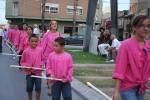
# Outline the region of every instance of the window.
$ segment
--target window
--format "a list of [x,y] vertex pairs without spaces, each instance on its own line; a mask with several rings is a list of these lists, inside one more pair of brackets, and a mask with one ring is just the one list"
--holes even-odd
[[[67,15],[73,15],[74,11],[74,6],[71,6],[67,5]],[[77,15],[82,15],[83,9],[83,7],[81,6],[77,6],[76,16]]]
[[78,38],[81,39],[83,38],[83,35],[78,35]]
[[58,4],[46,3],[45,6],[45,13],[52,13],[57,14],[59,9],[59,5]]
[[13,16],[18,16],[18,2],[13,2]]

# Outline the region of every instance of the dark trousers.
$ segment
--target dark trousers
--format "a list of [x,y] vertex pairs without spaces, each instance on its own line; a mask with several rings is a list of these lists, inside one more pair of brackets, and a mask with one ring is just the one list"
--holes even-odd
[[2,36],[0,36],[0,51],[2,51]]
[[71,86],[72,85],[68,82],[69,83],[63,83],[60,81],[57,82],[52,85],[52,100],[60,100],[61,94],[62,91],[63,100],[72,100]]
[[[20,55],[19,60],[19,66],[21,66],[20,62],[22,57]],[[23,51],[22,51],[18,54],[21,55],[22,55]]]

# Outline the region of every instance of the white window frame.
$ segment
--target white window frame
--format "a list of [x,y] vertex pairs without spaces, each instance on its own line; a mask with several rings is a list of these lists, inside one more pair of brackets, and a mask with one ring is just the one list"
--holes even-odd
[[13,10],[12,15],[14,16],[18,16],[18,2],[13,2]]
[[[66,9],[67,8],[66,12],[67,14],[68,15],[73,15],[74,12],[74,6],[67,5]],[[77,8],[76,15],[81,16],[83,15],[83,7],[81,6],[77,6]],[[68,12],[68,9],[72,10],[73,12]],[[81,9],[82,11],[82,13],[77,12]]]
[[[54,14],[58,14],[59,12],[59,4],[50,3],[46,3],[45,6],[45,13]],[[50,9],[53,8],[57,8],[57,10],[52,10]],[[46,7],[50,7],[49,8],[47,11]],[[54,12],[57,11],[57,13],[52,13]],[[54,11],[52,12],[50,11]]]

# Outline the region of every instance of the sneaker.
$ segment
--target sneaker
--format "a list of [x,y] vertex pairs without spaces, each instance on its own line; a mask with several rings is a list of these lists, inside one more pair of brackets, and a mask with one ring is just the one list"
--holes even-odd
[[13,56],[13,60],[17,59],[15,58],[17,57]]
[[51,95],[53,94],[48,92],[48,96],[53,96]]
[[110,60],[110,62],[116,62],[114,60]]

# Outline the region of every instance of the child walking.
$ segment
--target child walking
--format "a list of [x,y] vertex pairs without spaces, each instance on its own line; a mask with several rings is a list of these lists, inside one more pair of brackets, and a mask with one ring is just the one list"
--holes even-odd
[[[29,40],[28,40],[30,35],[33,34],[33,28],[31,26],[27,26],[27,33],[23,38],[21,41],[21,43],[20,43],[18,51],[17,50],[17,55],[24,51],[24,50],[30,46]],[[39,39],[38,42],[38,44],[36,45],[41,46],[40,43]],[[20,62],[21,58],[19,61],[19,66],[20,64]],[[21,69],[18,70],[21,71]]]
[[52,80],[50,81],[52,88],[52,100],[60,100],[61,94],[62,91],[62,95],[64,99],[65,100],[72,100],[71,86],[70,82],[72,82],[73,67],[73,63],[71,55],[65,52],[64,49],[65,43],[65,39],[61,37],[59,37],[54,40],[54,51],[56,52],[52,52],[48,57],[46,71],[48,76],[49,74],[49,77],[54,78],[58,78],[63,80],[61,81],[52,81]]
[[119,50],[116,62],[115,70],[113,76],[114,79],[116,79],[116,82],[114,91],[113,96],[113,100],[118,100],[118,96],[120,92],[121,100],[145,100],[145,95],[146,89],[150,88],[148,85],[148,81],[150,76],[150,44],[145,38],[148,34],[150,31],[150,18],[144,15],[140,15],[135,18],[133,22],[134,37],[131,38],[123,41]]
[[[36,34],[31,34],[29,37],[30,48],[29,46],[28,48],[24,50],[21,61],[21,66],[26,66],[40,68],[42,69],[44,64],[43,57],[43,52],[42,48],[38,47],[37,46],[38,42],[38,38]],[[41,84],[41,79],[39,78],[34,78],[30,76],[33,75],[41,76],[42,71],[40,70],[35,70],[31,68],[27,69],[23,68],[24,71],[26,75],[26,79],[27,83],[26,90],[28,92],[28,96],[29,100],[32,100],[32,93],[34,85],[35,83],[36,99],[36,100],[40,100]]]

